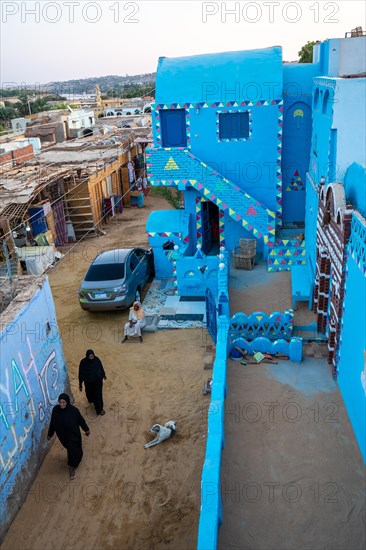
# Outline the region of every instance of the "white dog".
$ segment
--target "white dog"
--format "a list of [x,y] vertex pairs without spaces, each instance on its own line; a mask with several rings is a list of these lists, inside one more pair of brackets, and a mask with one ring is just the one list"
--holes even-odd
[[158,444],[166,440],[172,438],[176,431],[176,421],[169,420],[164,426],[157,424],[153,425],[149,432],[155,434],[156,437],[150,442],[144,445],[145,449]]

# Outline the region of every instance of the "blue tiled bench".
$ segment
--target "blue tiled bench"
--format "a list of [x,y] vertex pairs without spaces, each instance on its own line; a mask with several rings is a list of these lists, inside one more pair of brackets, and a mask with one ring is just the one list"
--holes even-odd
[[292,297],[292,306],[295,311],[296,307],[296,303],[299,301],[307,301],[309,310],[311,310],[312,306],[312,286],[307,265],[295,265],[291,267],[291,275]]

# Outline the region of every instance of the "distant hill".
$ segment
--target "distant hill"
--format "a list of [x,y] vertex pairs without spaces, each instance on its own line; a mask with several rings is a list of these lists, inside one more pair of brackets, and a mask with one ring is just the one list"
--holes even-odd
[[145,73],[147,74],[118,76],[119,75],[112,75],[96,77],[92,77],[83,79],[76,79],[65,81],[60,81],[50,82],[41,87],[48,92],[53,92],[61,95],[68,94],[95,94],[95,88],[96,84],[99,84],[102,94],[106,94],[107,92],[112,90],[118,93],[127,85],[146,85],[150,83],[155,83],[156,73]]

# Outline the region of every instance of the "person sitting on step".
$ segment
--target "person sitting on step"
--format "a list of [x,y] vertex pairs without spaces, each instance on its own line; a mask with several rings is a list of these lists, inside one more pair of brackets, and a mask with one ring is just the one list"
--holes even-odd
[[124,338],[121,343],[123,343],[128,340],[128,336],[138,336],[141,343],[143,342],[141,331],[146,325],[145,315],[144,311],[140,302],[135,301],[133,305],[130,309],[129,317],[129,321],[125,324],[124,329]]

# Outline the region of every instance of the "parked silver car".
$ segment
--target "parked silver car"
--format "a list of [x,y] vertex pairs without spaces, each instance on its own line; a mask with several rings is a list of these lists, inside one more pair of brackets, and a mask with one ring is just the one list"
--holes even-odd
[[141,248],[131,248],[127,249],[117,249],[100,252],[90,266],[78,291],[79,302],[82,309],[96,311],[122,309],[131,305],[135,300],[140,301],[142,289],[154,271],[153,255],[152,251]]

